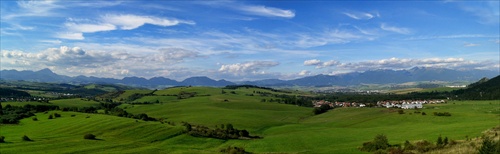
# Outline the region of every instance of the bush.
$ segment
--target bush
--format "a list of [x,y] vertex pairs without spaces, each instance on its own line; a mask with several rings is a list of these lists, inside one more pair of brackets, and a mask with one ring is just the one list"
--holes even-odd
[[37,121],[39,120],[35,117],[33,117],[32,119],[33,121]]
[[490,139],[489,137],[484,137],[486,138],[483,138],[482,146],[480,148],[478,152],[480,153],[478,154],[496,154],[500,153],[500,141],[495,142],[495,141]]
[[57,117],[61,117],[61,114],[57,113],[54,113],[54,117],[57,118]]
[[247,154],[250,152],[247,152],[243,149],[245,148],[236,147],[232,147],[230,146],[226,148],[220,150],[220,152],[230,154]]
[[426,115],[426,113],[424,112],[422,112],[421,115]]
[[0,143],[5,143],[5,139],[4,141],[5,137],[4,136],[0,136]]
[[53,116],[51,115],[49,115],[48,119],[53,119]]
[[92,134],[88,133],[90,134],[85,134],[84,136],[84,140],[85,139],[95,140],[96,138],[95,139],[96,136]]
[[416,149],[420,152],[422,153],[430,151],[430,150],[434,149],[434,145],[430,142],[426,140],[422,140],[424,141],[420,141],[416,143]]
[[380,134],[376,136],[373,141],[369,142],[365,142],[361,148],[362,151],[366,151],[371,152],[379,150],[383,150],[387,149],[390,145],[389,146],[388,140],[386,136],[382,134]]
[[404,114],[404,111],[402,110],[398,110],[399,115],[400,114]]
[[23,141],[32,141],[28,136],[24,135],[22,138]]

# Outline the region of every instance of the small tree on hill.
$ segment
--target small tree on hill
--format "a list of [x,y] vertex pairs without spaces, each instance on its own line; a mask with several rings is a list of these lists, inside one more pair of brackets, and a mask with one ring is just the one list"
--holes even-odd
[[32,141],[28,136],[24,135],[22,138],[23,141]]
[[442,147],[443,145],[444,144],[441,136],[439,136],[437,140],[436,144],[438,147]]
[[84,137],[84,139],[88,139],[92,140],[96,139],[96,136],[92,134],[88,133],[90,134],[85,134]]

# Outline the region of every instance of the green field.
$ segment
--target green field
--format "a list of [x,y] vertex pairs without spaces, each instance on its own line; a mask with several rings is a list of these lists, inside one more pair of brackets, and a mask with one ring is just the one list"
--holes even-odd
[[[164,118],[168,121],[175,122],[177,126],[144,121],[99,114],[87,114],[68,112],[58,112],[63,114],[62,118],[48,120],[46,115],[42,113],[37,114],[39,121],[33,121],[29,118],[22,120],[19,125],[1,125],[0,135],[5,136],[8,143],[0,143],[0,153],[37,153],[41,152],[108,153],[215,153],[220,149],[229,146],[243,147],[247,151],[258,153],[364,153],[356,149],[364,142],[371,141],[376,134],[385,134],[391,144],[400,144],[407,140],[413,141],[425,139],[434,142],[439,135],[448,137],[453,140],[463,140],[466,136],[473,137],[481,136],[481,132],[499,125],[500,117],[500,101],[452,101],[445,104],[428,104],[418,112],[426,112],[428,115],[422,115],[414,110],[406,110],[404,115],[385,108],[337,108],[320,115],[313,116],[311,108],[302,107],[291,105],[259,101],[269,96],[249,95],[256,91],[267,91],[262,89],[242,88],[234,90],[226,89],[223,95],[220,88],[184,87],[156,91],[154,96],[147,96],[139,99],[149,100],[162,99],[162,103],[141,105],[124,104],[120,106],[132,114],[145,113],[154,118]],[[251,135],[257,135],[264,138],[249,140],[227,140],[193,137],[180,133],[184,127],[178,125],[182,121],[214,128],[217,125],[231,123],[235,128],[248,130]],[[189,92],[196,92],[197,96],[184,99],[177,99],[172,96],[161,96],[177,94],[182,91]],[[83,140],[84,133],[94,133],[99,140]],[[448,112],[453,115],[449,117],[434,116],[432,112]],[[27,135],[35,141],[31,142],[21,141],[22,135]],[[76,117],[69,117],[74,113]]]

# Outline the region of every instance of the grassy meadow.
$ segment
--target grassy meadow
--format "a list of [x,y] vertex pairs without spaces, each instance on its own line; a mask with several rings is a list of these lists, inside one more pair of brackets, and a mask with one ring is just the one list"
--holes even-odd
[[[247,151],[255,153],[365,153],[357,149],[364,142],[370,141],[378,134],[385,134],[391,144],[400,144],[407,140],[411,141],[424,140],[435,142],[439,135],[454,140],[462,140],[467,137],[479,137],[483,131],[499,125],[500,117],[500,101],[451,101],[445,104],[426,104],[422,110],[404,110],[405,114],[399,114],[395,109],[377,108],[338,108],[319,115],[313,115],[312,108],[301,107],[292,105],[260,101],[273,97],[256,95],[254,91],[278,93],[263,89],[251,88],[226,89],[198,87],[178,87],[155,91],[154,96],[145,96],[135,101],[148,101],[159,100],[161,103],[147,104],[123,104],[119,106],[132,114],[145,113],[152,117],[163,118],[167,121],[174,122],[175,126],[165,124],[99,114],[88,114],[56,111],[62,114],[62,118],[47,119],[48,114],[39,113],[35,116],[40,120],[34,122],[31,118],[23,119],[19,125],[0,125],[0,135],[5,136],[6,143],[0,143],[0,153],[37,153],[41,152],[54,153],[166,153],[217,153],[219,149],[231,146],[243,147]],[[225,140],[195,137],[181,134],[184,127],[179,125],[183,121],[198,125],[203,125],[213,128],[217,125],[231,123],[235,128],[248,130],[251,135],[259,135],[263,139],[241,140]],[[182,91],[197,94],[193,97],[180,99],[170,95],[178,94]],[[51,103],[59,105],[74,104],[79,100],[61,100]],[[136,92],[147,93],[152,91],[142,90],[140,91],[128,91],[117,97],[125,98]],[[87,133],[92,133],[97,136],[98,140],[84,140],[83,135]],[[449,112],[452,116],[446,117],[434,116],[432,112]],[[21,141],[22,135],[26,135],[35,141],[29,142]],[[93,105],[88,102],[78,102],[82,105]],[[286,93],[291,96],[297,93]],[[426,115],[420,113],[425,111]]]

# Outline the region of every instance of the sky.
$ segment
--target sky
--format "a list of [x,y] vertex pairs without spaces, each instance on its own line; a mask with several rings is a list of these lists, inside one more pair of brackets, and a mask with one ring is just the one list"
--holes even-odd
[[199,76],[236,81],[268,79],[282,79],[286,80],[321,74],[331,75],[380,69],[391,69],[398,70],[416,67],[433,67],[463,70],[472,69],[493,70],[497,72],[500,68],[500,5],[499,1],[359,1],[257,1],[166,1],[162,0],[146,1],[127,0],[123,1],[41,1],[25,1],[1,0],[0,20],[1,70],[37,70],[48,68],[58,74],[73,76],[83,75],[88,76],[118,78],[133,76],[149,78],[154,77],[163,77],[180,80],[190,77]]

